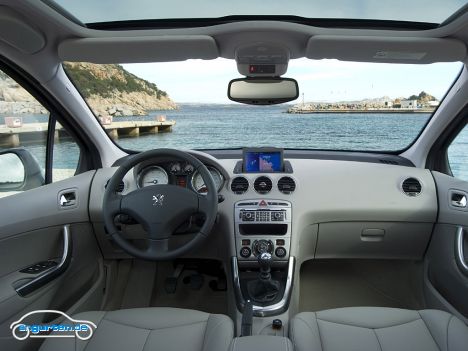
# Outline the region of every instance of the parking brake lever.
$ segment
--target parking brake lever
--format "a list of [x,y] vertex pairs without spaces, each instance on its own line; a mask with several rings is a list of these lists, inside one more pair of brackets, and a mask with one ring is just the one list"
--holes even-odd
[[243,316],[242,314],[241,331],[241,337],[250,336],[252,335],[253,315],[253,305],[251,301],[247,300],[244,305]]

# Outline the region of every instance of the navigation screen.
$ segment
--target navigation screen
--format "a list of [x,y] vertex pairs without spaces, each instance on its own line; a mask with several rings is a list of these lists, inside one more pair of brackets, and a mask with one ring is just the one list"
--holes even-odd
[[249,173],[250,172],[282,172],[283,170],[282,151],[244,151],[244,171]]

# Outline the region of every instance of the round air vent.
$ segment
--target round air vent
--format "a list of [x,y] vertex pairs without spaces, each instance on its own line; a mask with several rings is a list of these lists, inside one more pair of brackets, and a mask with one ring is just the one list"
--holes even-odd
[[268,177],[264,176],[261,176],[257,178],[254,183],[254,188],[257,193],[261,194],[265,194],[269,192],[272,188],[272,182]]
[[231,190],[236,194],[241,194],[245,193],[248,189],[249,188],[249,184],[247,179],[243,177],[237,177],[233,179],[231,183]]
[[412,197],[416,196],[420,194],[422,189],[422,186],[419,180],[415,178],[408,178],[403,181],[402,185],[402,189],[405,194]]
[[[122,180],[116,188],[115,191],[118,193],[122,193],[125,188],[125,184],[123,180]],[[109,179],[106,183],[105,187],[107,188],[107,183],[108,185]]]
[[296,184],[294,180],[290,177],[283,177],[278,180],[278,190],[284,194],[288,194],[292,193],[295,189],[296,188]]

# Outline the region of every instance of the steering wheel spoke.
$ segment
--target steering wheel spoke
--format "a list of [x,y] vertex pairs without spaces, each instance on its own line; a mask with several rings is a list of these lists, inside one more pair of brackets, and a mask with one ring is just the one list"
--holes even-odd
[[163,239],[149,239],[147,248],[146,253],[152,256],[156,256],[154,255],[160,256],[166,254],[169,250],[169,238],[165,238]]
[[166,223],[149,223],[147,227],[148,232],[149,240],[158,240],[169,239],[172,234],[172,232],[168,227]]
[[114,216],[122,212],[121,206],[122,200],[124,197],[124,195],[118,194],[113,194],[109,199],[106,204],[108,208],[109,212],[110,215]]
[[207,214],[211,212],[213,207],[211,200],[205,195],[198,194],[198,212],[200,212],[206,215]]

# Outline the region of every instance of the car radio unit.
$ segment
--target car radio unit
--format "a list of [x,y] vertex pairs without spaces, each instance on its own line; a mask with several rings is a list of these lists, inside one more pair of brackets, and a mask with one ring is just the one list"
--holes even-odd
[[275,261],[287,261],[289,257],[291,228],[291,215],[292,211],[290,202],[283,200],[261,199],[238,201],[235,205],[234,213],[235,217],[235,226],[236,246],[237,256],[240,261],[256,261],[258,255],[264,252],[270,253]]

